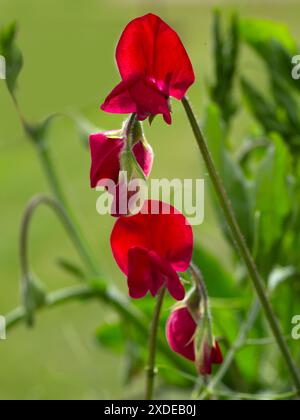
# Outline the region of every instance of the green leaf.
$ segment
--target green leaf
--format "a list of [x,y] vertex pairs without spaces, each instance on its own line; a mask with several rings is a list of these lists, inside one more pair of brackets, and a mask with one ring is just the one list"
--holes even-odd
[[76,264],[64,258],[59,258],[57,261],[57,263],[61,269],[62,269],[69,274],[81,280],[85,279],[86,277],[85,273],[84,273],[83,269]]
[[273,103],[269,101],[265,98],[260,93],[250,82],[245,79],[241,79],[241,85],[243,94],[251,112],[267,133],[276,132],[280,133],[283,136],[289,136],[289,131],[285,124],[282,124],[278,119],[276,109]]
[[294,53],[296,50],[296,43],[290,32],[288,28],[285,24],[280,23],[269,20],[248,18],[246,19],[240,19],[239,26],[242,39],[252,46],[256,48],[263,47],[266,43],[274,41],[274,40],[281,44],[291,53]]
[[273,292],[277,287],[279,285],[289,279],[296,274],[296,270],[295,267],[290,266],[288,267],[277,267],[273,269],[269,276],[268,281],[268,288],[270,292]]
[[290,174],[291,166],[291,158],[287,148],[281,138],[277,135],[273,135],[272,142],[265,158],[261,163],[257,171],[256,178],[255,205],[255,210],[260,213],[259,238],[259,247],[262,264],[267,265],[267,261],[263,260],[269,256],[272,261],[277,255],[272,255],[272,251],[275,245],[282,239],[284,230],[284,223],[291,209],[291,200],[289,190],[289,182],[288,178]]
[[68,115],[75,125],[78,133],[79,138],[82,144],[85,148],[88,148],[89,144],[89,138],[90,134],[99,132],[103,132],[104,130],[97,127],[90,121],[83,116],[79,114],[75,113],[71,113],[73,114],[68,114]]
[[264,21],[251,19],[249,20],[240,21],[240,30],[242,39],[256,52],[265,63],[268,69],[270,80],[277,78],[283,79],[296,91],[300,92],[300,84],[291,77],[292,65],[292,57],[299,54],[296,43],[285,25],[268,21]]
[[97,329],[96,334],[97,343],[104,347],[117,353],[122,353],[124,350],[124,342],[125,338],[124,333],[122,330],[120,322],[116,322],[114,323],[104,324]]
[[12,95],[14,95],[16,90],[18,77],[23,65],[23,60],[22,55],[15,43],[15,39],[17,34],[17,26],[15,22],[5,27],[0,30],[0,54],[5,57],[6,65],[6,83],[9,90]]
[[230,27],[226,35],[222,34],[221,25],[221,16],[220,11],[216,10],[214,16],[213,34],[214,44],[215,80],[210,90],[212,100],[219,105],[222,115],[223,121],[228,125],[230,121],[237,109],[234,99],[233,90],[234,79],[237,68],[237,64],[239,52],[239,37],[238,20],[237,15],[234,14],[231,19]]
[[[253,241],[253,219],[252,194],[251,185],[247,180],[239,164],[231,156],[229,152],[226,148],[224,131],[220,111],[217,105],[211,103],[207,109],[204,125],[204,132],[208,140],[213,157],[215,163],[223,181],[227,192],[231,200],[236,216],[250,247]],[[219,216],[226,234],[228,236],[227,226],[224,221],[223,215],[219,209],[219,202],[215,201]]]
[[142,372],[144,371],[145,363],[145,359],[143,356],[140,345],[136,342],[130,339],[127,339],[126,344],[125,360],[124,379],[124,385],[130,384],[133,379]]
[[46,137],[48,133],[48,131],[53,121],[58,115],[59,114],[52,114],[40,122],[36,123],[29,123],[23,120],[24,128],[29,138],[35,143],[41,145],[46,142]]
[[286,125],[289,129],[290,135],[285,137],[284,139],[290,147],[292,152],[296,151],[296,153],[300,151],[300,138],[299,140],[300,132],[300,114],[299,109],[298,102],[294,96],[292,90],[286,81],[281,77],[274,74],[272,78],[272,89],[275,100],[280,110],[281,115],[283,115]]
[[208,290],[209,296],[214,296],[226,298],[231,298],[239,295],[237,288],[236,281],[232,274],[223,267],[218,258],[205,249],[199,245],[195,244],[194,251],[193,259],[195,263],[201,271],[205,280]]

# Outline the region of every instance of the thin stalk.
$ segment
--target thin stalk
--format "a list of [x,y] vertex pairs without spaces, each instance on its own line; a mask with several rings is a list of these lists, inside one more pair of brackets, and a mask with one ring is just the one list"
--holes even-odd
[[[53,308],[69,302],[79,300],[97,299],[115,309],[118,314],[133,325],[140,334],[146,339],[148,338],[149,330],[148,328],[149,322],[147,318],[129,303],[128,299],[122,295],[112,286],[108,287],[105,281],[97,279],[89,280],[89,285],[85,285],[75,286],[63,289],[47,294],[43,304],[42,304],[35,310],[40,311]],[[157,349],[169,362],[187,375],[192,378],[194,371],[193,366],[174,353],[164,341],[158,340],[157,345]],[[26,309],[23,307],[18,307],[5,315],[6,325],[7,332],[26,321]]]
[[68,219],[73,238],[77,244],[77,248],[80,249],[80,253],[85,263],[90,275],[96,276],[100,274],[98,263],[93,254],[77,222],[65,197],[64,192],[51,158],[47,141],[43,138],[36,139],[31,132],[30,127],[23,114],[19,106],[16,96],[12,93],[12,98],[25,134],[31,139],[40,159],[41,164],[51,190],[54,196],[64,208],[64,210]]
[[155,364],[156,364],[157,337],[161,311],[166,290],[164,286],[159,293],[157,300],[152,322],[151,327],[149,341],[149,355],[148,364],[146,370],[146,389],[145,400],[153,400],[154,383],[156,374],[157,373]]
[[99,269],[98,264],[89,246],[78,225],[68,204],[53,164],[47,145],[43,144],[37,146],[38,154],[45,174],[53,194],[63,208],[65,216],[68,220],[68,229],[72,235],[73,241],[76,245],[76,247],[79,251],[82,258],[91,276],[92,275],[99,275]]
[[297,389],[300,396],[300,375],[294,362],[288,346],[284,338],[278,321],[274,313],[266,292],[264,283],[257,269],[235,216],[231,203],[228,197],[221,179],[214,164],[212,157],[188,99],[184,98],[182,102],[201,153],[204,160],[219,201],[224,213],[224,215],[231,232],[237,248],[246,266],[256,292],[267,320],[271,329]]
[[292,391],[280,394],[257,394],[237,393],[229,391],[218,391],[213,394],[214,395],[232,400],[265,400],[270,400],[274,401],[281,400],[286,400],[291,399],[297,396],[297,392],[296,391]]
[[[253,304],[245,321],[241,328],[237,337],[235,341],[227,354],[226,358],[217,373],[208,385],[208,386],[199,397],[200,400],[204,400],[210,395],[215,395],[216,388],[222,380],[226,374],[233,362],[237,351],[244,343],[250,330],[251,330],[257,318],[259,312],[260,306],[258,301],[256,300]],[[198,397],[198,395],[195,396]]]
[[83,262],[87,263],[87,257],[84,246],[80,240],[78,240],[77,232],[64,207],[56,200],[54,198],[43,195],[38,195],[31,200],[28,205],[25,211],[22,223],[21,234],[20,247],[20,251],[21,267],[23,276],[25,277],[29,274],[28,259],[28,242],[29,230],[32,218],[37,208],[42,205],[45,205],[51,208],[57,215],[61,221],[70,237],[79,254],[82,258]]

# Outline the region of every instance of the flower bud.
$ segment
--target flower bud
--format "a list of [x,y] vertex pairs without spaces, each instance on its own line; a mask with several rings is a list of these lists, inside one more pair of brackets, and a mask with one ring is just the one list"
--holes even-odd
[[[212,372],[212,364],[220,365],[223,361],[222,353],[218,343],[215,339],[212,346],[209,345],[209,341],[205,334],[203,339],[200,344],[200,349],[196,349],[195,338],[198,328],[197,324],[190,313],[188,307],[182,307],[174,310],[167,321],[166,332],[168,343],[173,351],[194,362],[198,371],[201,375],[210,375]],[[196,359],[196,353],[198,357]]]

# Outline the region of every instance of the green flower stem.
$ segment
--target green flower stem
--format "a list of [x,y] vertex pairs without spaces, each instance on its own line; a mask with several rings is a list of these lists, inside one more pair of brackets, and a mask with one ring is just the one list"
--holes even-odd
[[[139,311],[131,305],[127,298],[120,294],[118,290],[111,286],[107,286],[106,282],[100,279],[89,280],[89,285],[83,285],[70,287],[50,293],[46,296],[44,303],[37,308],[37,311],[56,307],[72,301],[83,301],[91,299],[97,299],[115,309],[118,314],[133,325],[146,340],[148,338],[149,330],[149,320]],[[171,351],[168,345],[160,338],[157,342],[157,349],[171,364],[182,371],[186,376],[191,378],[191,383],[194,374],[194,370],[192,365]],[[26,321],[26,311],[24,307],[19,307],[8,313],[5,317],[7,331],[9,331]]]
[[207,288],[202,274],[199,268],[192,262],[190,266],[191,273],[195,283],[199,290],[201,298],[203,303],[205,320],[206,321],[207,329],[209,344],[212,348],[214,344],[213,329],[212,323],[213,323],[211,311],[209,302],[209,298]]
[[97,262],[76,221],[68,204],[61,186],[51,159],[47,145],[43,141],[37,148],[41,163],[53,194],[63,208],[64,218],[68,226],[68,230],[71,234],[73,241],[83,260],[90,274],[96,276],[100,274]]
[[[210,382],[206,389],[200,395],[195,395],[195,397],[201,399],[199,400],[204,400],[211,395],[215,395],[216,388],[222,380],[231,366],[234,360],[237,351],[243,346],[248,334],[252,328],[257,318],[259,312],[260,306],[258,301],[256,300],[252,306],[246,319],[241,328],[235,341],[226,356],[226,358],[216,374]],[[198,392],[195,393],[198,394]]]
[[284,338],[278,321],[274,313],[271,305],[266,294],[264,282],[258,272],[254,261],[248,248],[235,216],[231,203],[224,188],[223,183],[216,169],[211,155],[201,130],[188,99],[184,98],[182,102],[195,137],[204,160],[212,182],[224,213],[225,218],[227,222],[241,257],[246,265],[249,274],[264,312],[279,348],[290,372],[291,376],[300,395],[300,376],[297,367],[294,362],[287,344]]
[[229,391],[218,391],[214,393],[215,396],[222,397],[232,400],[274,400],[272,401],[281,400],[286,400],[291,399],[297,396],[297,392],[296,391],[292,391],[280,394],[253,394],[237,393]]
[[156,374],[156,359],[157,339],[159,323],[161,311],[166,290],[165,285],[158,294],[157,300],[152,322],[151,327],[149,341],[149,355],[148,364],[146,368],[146,389],[145,400],[153,400],[154,383]]
[[[70,301],[79,300],[90,298],[95,296],[94,291],[88,286],[77,286],[64,289],[48,294],[43,305],[38,308],[39,310],[48,308],[52,308],[61,305]],[[5,317],[6,321],[6,326],[8,332],[21,323],[25,321],[26,315],[26,311],[24,307],[20,307],[15,309],[8,313]]]
[[85,254],[85,250],[82,244],[78,239],[77,233],[64,208],[56,199],[43,195],[37,195],[36,197],[32,198],[27,207],[25,211],[22,223],[20,243],[20,253],[21,267],[23,278],[28,278],[29,272],[28,246],[29,232],[31,222],[37,208],[43,205],[47,206],[54,211],[64,226],[66,231],[69,235],[74,245],[77,250],[79,255],[81,255],[84,262],[86,262]]
[[[98,263],[93,254],[73,215],[72,211],[66,200],[60,181],[58,177],[51,158],[47,141],[46,141],[40,133],[40,137],[36,138],[24,116],[19,106],[16,96],[12,93],[12,98],[25,134],[31,139],[35,147],[41,162],[41,164],[52,192],[54,196],[63,207],[64,207],[65,215],[68,218],[69,230],[72,230],[72,235],[73,239],[77,244],[76,246],[80,253],[90,274],[96,276],[100,274]],[[48,119],[48,123],[54,117],[52,116]]]

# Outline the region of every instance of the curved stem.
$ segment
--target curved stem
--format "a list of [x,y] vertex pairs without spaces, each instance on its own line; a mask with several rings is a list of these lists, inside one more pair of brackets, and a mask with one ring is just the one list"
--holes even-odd
[[[83,299],[90,298],[97,295],[89,286],[77,286],[64,289],[48,294],[43,305],[41,305],[38,309],[46,308],[50,308],[61,305],[70,301]],[[5,316],[6,322],[6,327],[8,331],[26,319],[26,311],[22,306],[13,310]]]
[[[124,297],[113,287],[108,287],[105,281],[97,279],[88,281],[89,285],[84,285],[66,288],[48,294],[43,303],[36,309],[39,311],[43,309],[56,307],[70,301],[90,299],[94,298],[99,299],[104,303],[116,309],[117,313],[133,325],[140,334],[146,339],[149,333],[148,327],[149,323],[147,318],[129,303],[128,299]],[[194,370],[190,364],[170,350],[169,346],[161,340],[157,340],[157,350],[171,363],[187,375],[192,377]],[[13,310],[5,316],[7,332],[26,320],[26,312],[25,308],[20,307]]]
[[225,216],[228,225],[241,257],[245,264],[257,294],[267,320],[277,342],[279,348],[290,372],[300,396],[300,375],[291,354],[287,344],[284,338],[278,321],[274,313],[271,305],[266,294],[264,282],[258,272],[254,261],[248,248],[245,240],[237,221],[230,201],[225,190],[223,183],[217,171],[205,140],[188,99],[184,98],[182,102],[201,153],[204,160],[212,182]]
[[20,254],[22,274],[27,277],[29,273],[28,260],[28,248],[27,241],[28,243],[29,230],[31,221],[36,209],[41,205],[45,205],[51,208],[57,215],[61,221],[71,238],[74,245],[82,259],[84,263],[87,263],[87,256],[85,252],[85,249],[80,240],[78,240],[78,236],[73,224],[63,206],[53,198],[43,195],[38,195],[31,200],[28,205],[25,211],[22,223],[21,231],[20,250]]
[[157,372],[156,371],[156,365],[155,367],[156,360],[157,338],[160,316],[166,289],[165,285],[159,293],[157,300],[152,322],[151,326],[149,342],[149,355],[148,364],[146,368],[146,389],[145,400],[152,400],[153,396],[154,384],[155,377]]
[[71,232],[73,240],[83,259],[91,275],[99,275],[99,271],[98,264],[95,259],[76,221],[68,204],[63,191],[52,162],[47,145],[43,141],[42,144],[38,145],[37,146],[38,153],[45,173],[49,183],[51,189],[54,196],[59,202],[63,208],[65,215],[68,219],[68,230]]

